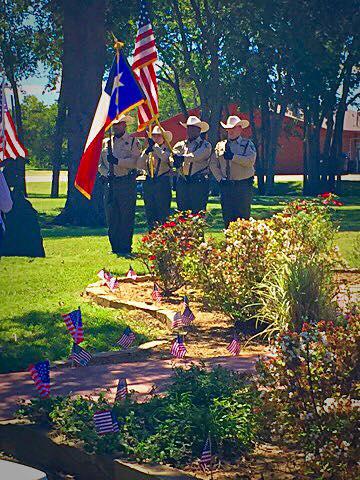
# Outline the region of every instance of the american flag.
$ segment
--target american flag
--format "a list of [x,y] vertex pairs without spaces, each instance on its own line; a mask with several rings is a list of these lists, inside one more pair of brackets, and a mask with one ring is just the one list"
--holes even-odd
[[35,384],[36,389],[38,390],[41,398],[48,398],[50,395],[50,364],[48,360],[44,360],[46,361],[41,361],[33,365],[30,365],[28,369]]
[[190,324],[195,318],[195,316],[188,305],[186,305],[183,314],[182,312],[182,317],[183,325],[186,326],[190,325]]
[[158,88],[154,64],[157,60],[157,51],[152,26],[150,21],[149,10],[146,0],[141,0],[140,5],[140,14],[138,24],[138,28],[133,56],[133,62],[132,69],[137,78],[138,82],[146,97],[146,101],[138,107],[138,130],[144,130],[154,119],[159,114],[158,105]]
[[1,86],[0,97],[0,162],[6,158],[11,158],[15,159],[18,157],[28,157],[28,151],[19,140],[14,122],[8,109],[5,94],[5,82],[3,81]]
[[184,326],[189,326],[191,322],[195,319],[195,316],[188,305],[186,305],[184,310],[183,313],[177,312],[174,316],[172,322],[172,328],[178,328]]
[[173,341],[170,352],[172,355],[178,358],[182,358],[186,355],[187,350],[184,344],[182,336],[178,335],[177,334],[177,338]]
[[120,338],[116,343],[126,349],[127,348],[131,346],[135,339],[135,335],[133,331],[132,331],[130,327],[126,327],[124,331],[122,336]]
[[117,419],[114,413],[110,409],[105,411],[98,411],[94,414],[93,419],[95,428],[98,435],[102,435],[110,433],[115,433],[119,432],[119,428]]
[[161,293],[160,288],[155,282],[154,285],[153,290],[151,295],[153,300],[159,302],[161,302],[162,298],[162,294]]
[[211,444],[210,436],[208,436],[203,449],[202,452],[200,459],[200,464],[201,468],[205,471],[210,464],[212,459]]
[[103,269],[102,269],[97,274],[99,278],[103,281],[103,285],[105,285],[112,291],[113,291],[117,288],[119,283],[118,282],[117,278],[111,274],[111,273]]
[[235,356],[239,355],[241,348],[239,337],[236,335],[235,334],[231,342],[227,347],[227,350],[234,356]]
[[84,339],[81,311],[79,307],[78,309],[71,312],[67,314],[62,314],[65,324],[75,343],[77,344],[81,343]]
[[135,280],[137,279],[137,275],[135,271],[133,269],[131,265],[130,265],[129,269],[126,275],[127,278],[131,278],[131,279]]
[[71,359],[77,363],[82,366],[87,366],[91,359],[92,359],[92,355],[81,347],[75,343],[73,345],[72,352],[70,356]]
[[117,389],[115,397],[115,401],[119,401],[125,399],[128,392],[127,382],[125,378],[121,378],[123,379],[119,379],[118,382]]

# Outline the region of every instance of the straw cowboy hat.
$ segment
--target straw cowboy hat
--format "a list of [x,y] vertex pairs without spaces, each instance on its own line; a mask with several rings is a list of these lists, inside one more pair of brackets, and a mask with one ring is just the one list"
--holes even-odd
[[181,125],[186,128],[186,127],[193,126],[199,127],[201,129],[201,133],[207,132],[209,129],[209,125],[207,122],[203,121],[201,121],[198,117],[194,116],[189,116],[186,122],[187,123],[184,123],[180,122],[180,126]]
[[166,139],[165,141],[169,143],[172,141],[173,135],[171,131],[168,131],[164,130],[157,125],[153,128],[151,135],[151,136],[156,135],[163,135]]
[[221,126],[226,129],[231,129],[237,126],[241,126],[244,129],[248,127],[249,125],[249,121],[244,119],[241,119],[237,116],[231,115],[233,116],[229,116],[226,123],[220,122]]
[[129,115],[121,114],[118,118],[114,119],[112,123],[115,124],[117,124],[121,122],[125,122],[128,125],[133,123],[134,121],[133,117]]

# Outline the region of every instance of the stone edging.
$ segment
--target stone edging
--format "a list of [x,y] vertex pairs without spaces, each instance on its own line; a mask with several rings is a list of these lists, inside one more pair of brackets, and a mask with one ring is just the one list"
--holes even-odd
[[[109,308],[117,308],[115,309],[124,308],[130,310],[137,309],[146,312],[162,322],[164,324],[170,329],[171,329],[173,318],[176,312],[172,310],[163,308],[162,307],[147,303],[120,299],[106,287],[102,285],[101,281],[88,285],[85,290],[84,294],[95,302],[101,306]],[[145,276],[139,276],[135,281],[124,277],[118,279],[118,283],[128,283],[133,282],[142,283],[153,278],[145,274]]]
[[21,462],[51,473],[59,472],[73,475],[79,480],[183,480],[191,480],[197,477],[187,475],[179,470],[159,465],[142,465],[131,462],[127,462],[110,455],[90,454],[77,447],[60,443],[49,437],[47,430],[32,424],[21,424],[17,421],[10,422],[0,422],[0,450],[14,457]]

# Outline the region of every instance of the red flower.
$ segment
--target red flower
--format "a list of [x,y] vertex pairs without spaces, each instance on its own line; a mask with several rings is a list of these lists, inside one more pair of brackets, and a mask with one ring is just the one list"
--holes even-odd
[[147,242],[149,240],[149,236],[143,236],[141,240],[143,243]]
[[168,225],[170,226],[168,227],[175,227],[176,226],[176,222],[172,221],[171,222],[170,221]]
[[186,222],[186,218],[180,217],[179,216],[178,221],[181,223],[185,223]]
[[147,258],[150,258],[148,259],[152,261],[156,259],[156,255],[151,255]]
[[333,202],[333,205],[338,206],[342,206],[344,205],[341,201],[335,200],[331,201]]
[[330,192],[326,192],[319,195],[319,196],[323,198],[327,198],[331,197],[332,193]]
[[310,327],[309,323],[305,322],[304,321],[302,328],[302,332],[307,332],[310,328]]

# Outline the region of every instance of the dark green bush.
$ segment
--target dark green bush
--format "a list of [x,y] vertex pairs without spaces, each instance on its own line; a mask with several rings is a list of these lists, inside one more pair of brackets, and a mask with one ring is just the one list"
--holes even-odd
[[[257,412],[260,400],[257,390],[246,378],[220,367],[208,372],[203,368],[192,366],[189,370],[175,369],[173,382],[165,396],[153,396],[148,403],[138,403],[129,395],[126,400],[113,406],[101,394],[97,401],[86,397],[58,397],[44,401],[35,399],[28,405],[21,405],[18,415],[42,424],[46,423],[54,430],[63,435],[69,441],[78,442],[87,452],[106,453],[116,453],[138,461],[152,461],[180,466],[186,464],[199,457],[205,440],[209,432],[212,438],[214,453],[220,457],[236,456],[251,449],[259,433],[260,416]],[[120,430],[118,434],[98,436],[94,430],[92,418],[95,410],[113,408],[118,418]]]

